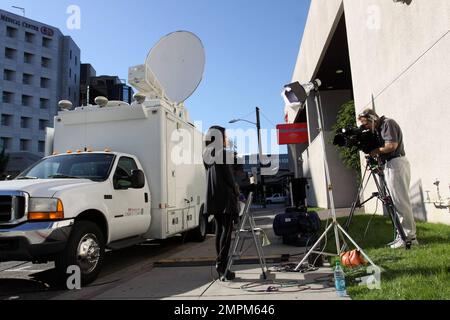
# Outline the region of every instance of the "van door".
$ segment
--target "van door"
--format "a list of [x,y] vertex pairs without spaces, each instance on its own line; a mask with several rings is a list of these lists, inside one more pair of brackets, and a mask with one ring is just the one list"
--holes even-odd
[[112,214],[112,220],[113,236],[114,240],[121,239],[143,234],[147,232],[150,226],[150,216],[151,208],[149,200],[147,181],[145,186],[140,189],[135,189],[131,188],[131,183],[129,179],[133,171],[138,169],[136,162],[133,158],[123,156],[119,159],[113,175],[113,185],[114,189],[112,205],[109,209]]

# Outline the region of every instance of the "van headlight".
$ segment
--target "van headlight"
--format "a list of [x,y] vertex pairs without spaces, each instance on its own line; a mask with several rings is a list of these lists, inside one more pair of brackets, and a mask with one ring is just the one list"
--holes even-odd
[[61,200],[56,198],[30,198],[28,206],[28,220],[58,220],[64,218],[64,212],[63,205]]

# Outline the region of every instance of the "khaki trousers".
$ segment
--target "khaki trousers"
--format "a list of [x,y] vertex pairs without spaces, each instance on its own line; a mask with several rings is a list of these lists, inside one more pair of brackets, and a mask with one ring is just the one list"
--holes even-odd
[[413,215],[412,208],[409,196],[410,178],[411,180],[410,168],[410,164],[406,157],[399,157],[391,160],[386,163],[384,172],[387,186],[389,190],[395,207],[399,215],[400,222],[408,239],[412,239],[416,238],[416,226]]

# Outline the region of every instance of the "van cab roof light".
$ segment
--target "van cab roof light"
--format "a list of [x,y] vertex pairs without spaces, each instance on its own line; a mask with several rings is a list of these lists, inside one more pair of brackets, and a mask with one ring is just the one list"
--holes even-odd
[[104,152],[111,152],[111,149],[110,148],[106,148],[105,147]]
[[66,153],[69,154],[73,153],[73,151],[71,150],[67,150]]

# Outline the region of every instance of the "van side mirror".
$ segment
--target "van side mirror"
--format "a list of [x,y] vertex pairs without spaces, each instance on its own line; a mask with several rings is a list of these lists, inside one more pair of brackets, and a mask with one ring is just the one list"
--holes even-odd
[[140,189],[144,187],[145,185],[145,176],[142,170],[133,170],[130,178],[132,186],[130,187],[136,189]]

